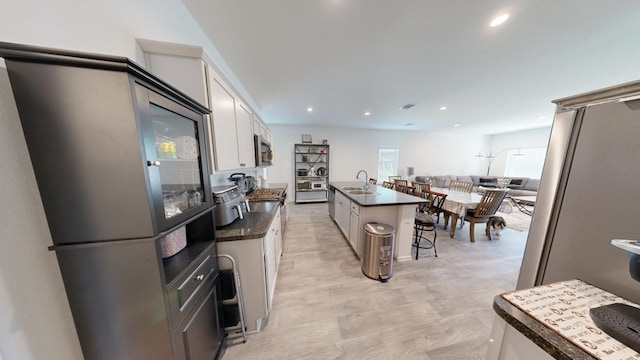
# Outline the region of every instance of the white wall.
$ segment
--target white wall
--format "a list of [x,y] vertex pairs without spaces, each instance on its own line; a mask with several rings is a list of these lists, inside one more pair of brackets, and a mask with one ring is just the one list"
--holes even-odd
[[[490,136],[490,148],[486,151],[491,151],[494,155],[504,150],[513,149],[546,148],[548,144],[550,135],[551,127],[544,127],[535,129],[509,133],[499,134]],[[499,176],[503,176],[507,160],[507,153],[506,151],[495,157],[491,165],[491,175]],[[486,159],[482,159],[485,163],[484,171],[480,174],[486,174]]]
[[[340,128],[279,125],[269,125],[275,137],[275,165],[268,168],[270,182],[286,182],[293,187],[293,144],[300,143],[302,134],[311,134],[314,143],[319,143],[326,138],[330,146],[330,181],[354,180],[358,170],[363,169],[367,171],[370,177],[375,177],[377,172],[378,147],[400,148],[399,169],[401,173],[404,167],[411,166],[415,167],[415,175],[480,175],[485,174],[487,167],[487,159],[475,157],[479,150],[497,152],[509,148],[534,148],[547,146],[550,128],[545,128],[488,136],[481,135],[458,129],[442,132],[390,131]],[[501,155],[492,162],[492,174],[503,174],[507,156]]]
[[[83,359],[71,316],[55,254],[46,249],[52,244],[50,235],[4,64],[0,60],[0,146],[3,150],[0,162],[0,188],[2,199],[0,206],[1,249],[0,254],[0,347],[0,360]],[[12,0],[3,2],[0,14],[0,41],[11,42],[125,56],[143,65],[142,51],[136,47],[136,37],[203,46],[227,75],[231,75],[215,49],[179,0],[60,0],[56,1]]]
[[445,132],[427,132],[372,130],[341,128],[277,125],[269,125],[275,137],[275,164],[268,169],[270,182],[287,182],[291,187],[293,183],[293,147],[295,143],[301,143],[301,134],[311,134],[314,143],[319,143],[326,138],[330,146],[330,177],[331,181],[355,180],[356,173],[361,169],[366,170],[371,178],[377,176],[378,147],[399,148],[399,172],[405,167],[411,166],[415,167],[415,175],[453,175],[482,173],[485,164],[473,156],[478,150],[489,146],[488,137],[456,129]]

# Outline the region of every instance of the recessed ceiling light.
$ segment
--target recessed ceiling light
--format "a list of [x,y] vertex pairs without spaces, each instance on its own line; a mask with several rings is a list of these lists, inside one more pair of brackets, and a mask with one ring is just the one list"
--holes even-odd
[[312,107],[308,107],[307,110],[307,112],[313,112],[313,108]]
[[414,104],[409,103],[404,105],[399,108],[401,110],[407,110],[415,106],[415,104]]
[[443,111],[447,109],[447,107],[445,106],[443,106],[439,108],[441,109],[439,110]]
[[490,26],[490,27],[494,27],[498,26],[502,24],[509,18],[509,14],[502,14],[491,21]]
[[365,112],[364,115],[367,116],[371,115],[371,112]]
[[460,127],[460,124],[455,124],[452,126],[456,127]]
[[548,117],[545,115],[540,115],[542,116],[538,116],[537,119],[540,120],[546,119]]

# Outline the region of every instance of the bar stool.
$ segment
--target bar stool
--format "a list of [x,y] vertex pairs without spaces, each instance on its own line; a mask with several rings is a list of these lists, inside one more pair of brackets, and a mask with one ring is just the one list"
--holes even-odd
[[[423,198],[429,202],[418,207],[415,217],[414,224],[414,239],[412,246],[416,248],[416,254],[415,259],[418,260],[420,249],[434,249],[435,258],[437,255],[437,250],[436,245],[437,235],[436,228],[437,220],[435,216],[438,211],[442,211],[442,206],[448,194],[439,193],[431,190],[428,190],[419,194]],[[426,237],[426,232],[433,232],[433,240]]]

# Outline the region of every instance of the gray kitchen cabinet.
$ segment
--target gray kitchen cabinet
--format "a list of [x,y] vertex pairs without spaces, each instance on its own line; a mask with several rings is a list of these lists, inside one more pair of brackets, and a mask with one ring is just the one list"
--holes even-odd
[[[208,359],[222,356],[225,342],[220,320],[221,308],[218,293],[218,268],[203,116],[208,112],[206,108],[126,58],[4,43],[0,43],[0,56],[4,58],[50,230],[56,254],[83,354],[86,359],[156,359],[165,360]],[[176,247],[169,257],[166,246]]]
[[209,141],[211,152],[211,170],[221,171],[234,169],[255,167],[255,161],[252,110],[242,102],[238,94],[215,68],[214,63],[201,47],[139,39],[138,42],[144,51],[148,68],[151,72],[168,80],[178,88],[197,99],[204,99],[203,103],[212,108],[211,116],[209,120]]

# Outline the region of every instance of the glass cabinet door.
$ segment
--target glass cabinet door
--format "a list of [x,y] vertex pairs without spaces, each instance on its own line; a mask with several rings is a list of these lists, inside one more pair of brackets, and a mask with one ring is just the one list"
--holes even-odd
[[160,230],[165,230],[170,226],[193,214],[199,209],[210,206],[210,196],[207,192],[208,187],[208,172],[204,144],[204,129],[202,121],[202,115],[151,91],[147,91],[148,101],[144,107],[145,112],[143,128],[144,145],[147,161],[149,179],[156,216],[160,221]]
[[165,218],[170,218],[202,204],[204,193],[201,176],[202,172],[199,161],[200,157],[197,126],[195,122],[171,112],[154,104],[149,104],[152,116],[156,155],[159,169],[159,176],[162,189]]

